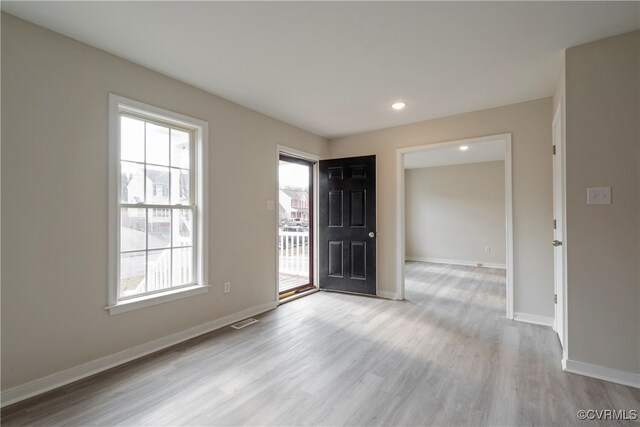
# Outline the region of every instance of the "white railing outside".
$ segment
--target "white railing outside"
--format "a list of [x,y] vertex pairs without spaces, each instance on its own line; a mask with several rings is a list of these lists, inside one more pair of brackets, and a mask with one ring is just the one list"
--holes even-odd
[[185,248],[181,250],[174,250],[172,256],[173,266],[172,270],[173,278],[173,283],[177,285],[182,284],[194,283],[192,249]]
[[[173,251],[172,255],[170,250],[163,251],[157,260],[149,262],[148,271],[149,279],[147,287],[147,292],[170,288],[173,284],[177,285],[190,283],[192,280],[192,260],[190,248],[183,248]],[[173,261],[173,269],[170,267]],[[169,276],[172,274],[173,278]]]
[[[136,288],[128,291],[124,296],[133,295],[145,292],[146,285],[146,292],[151,292],[169,288],[171,287],[172,283],[181,284],[186,284],[192,282],[192,258],[189,248],[184,248],[181,250],[174,250],[172,255],[170,250],[163,250],[157,258],[153,260],[149,259],[147,270],[147,280],[143,277]],[[173,260],[173,270],[170,268]],[[173,274],[173,280],[169,275]],[[144,275],[144,270],[141,274]]]
[[170,273],[171,261],[170,251],[163,251],[157,260],[153,261],[149,260],[148,271],[148,277],[147,292],[154,291],[170,287],[171,283]]
[[279,269],[280,273],[298,276],[309,276],[309,232],[299,232],[285,231],[279,230],[279,237],[280,244],[279,255]]

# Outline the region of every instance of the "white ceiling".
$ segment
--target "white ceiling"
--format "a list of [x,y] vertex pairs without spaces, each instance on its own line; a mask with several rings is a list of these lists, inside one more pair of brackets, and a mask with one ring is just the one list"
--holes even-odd
[[[2,9],[17,16],[120,56],[258,111],[326,137],[334,137],[549,96],[559,76],[564,48],[640,28],[640,3],[634,2],[289,2],[2,2]],[[400,112],[391,110],[390,103],[405,99],[408,108]]]
[[404,163],[405,169],[412,169],[433,167],[493,161],[504,160],[505,156],[505,147],[504,140],[486,141],[468,144],[469,148],[467,151],[458,150],[460,145],[452,145],[407,153],[404,156]]

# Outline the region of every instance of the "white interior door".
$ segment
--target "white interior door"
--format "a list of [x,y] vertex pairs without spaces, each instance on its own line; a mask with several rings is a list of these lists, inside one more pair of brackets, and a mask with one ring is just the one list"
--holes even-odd
[[558,107],[552,124],[553,144],[553,192],[554,230],[553,236],[554,254],[554,278],[555,300],[555,319],[554,326],[563,347],[565,346],[564,332],[565,328],[564,315],[564,253],[565,249],[564,240],[564,190],[563,155],[564,151],[563,140],[562,103]]

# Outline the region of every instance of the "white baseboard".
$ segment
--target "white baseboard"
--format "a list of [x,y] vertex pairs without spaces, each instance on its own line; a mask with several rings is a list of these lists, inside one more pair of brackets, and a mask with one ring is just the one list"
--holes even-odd
[[275,301],[253,307],[231,315],[199,325],[183,331],[106,356],[83,364],[27,383],[1,392],[1,407],[3,407],[46,392],[92,375],[169,347],[244,319],[270,310],[277,307],[278,302]]
[[635,373],[623,371],[615,369],[562,358],[562,367],[563,371],[590,377],[615,383],[637,388],[640,388],[640,373]]
[[388,299],[394,300],[398,299],[397,298],[396,292],[386,291],[378,290],[377,292],[377,296]]
[[533,314],[518,312],[514,312],[514,320],[521,322],[552,327],[553,329],[554,323],[554,318],[550,317]]
[[[435,263],[456,265],[471,266],[477,267],[478,261],[474,261],[454,260],[450,259],[430,258],[406,256],[406,261],[414,261]],[[494,263],[480,262],[483,267],[493,268],[506,269],[506,264]]]

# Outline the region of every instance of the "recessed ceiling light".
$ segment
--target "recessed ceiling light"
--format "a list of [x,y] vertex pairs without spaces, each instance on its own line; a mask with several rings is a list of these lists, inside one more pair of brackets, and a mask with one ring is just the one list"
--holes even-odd
[[466,151],[470,148],[469,147],[468,145],[463,145],[459,147],[459,150],[462,151]]
[[391,107],[395,110],[401,110],[405,108],[406,107],[406,103],[404,102],[396,102],[391,105]]

